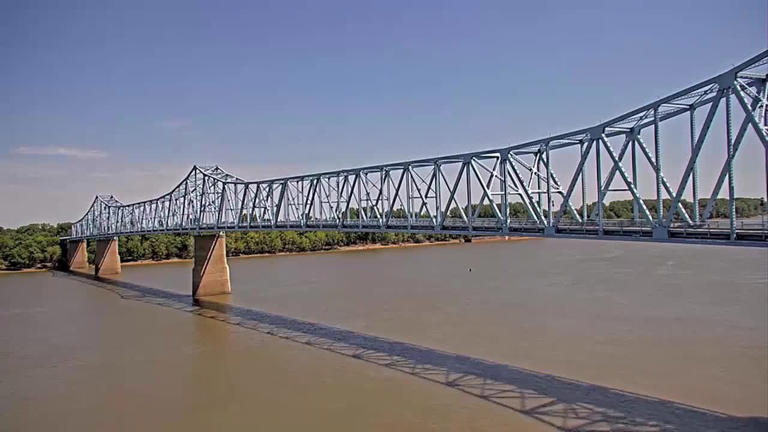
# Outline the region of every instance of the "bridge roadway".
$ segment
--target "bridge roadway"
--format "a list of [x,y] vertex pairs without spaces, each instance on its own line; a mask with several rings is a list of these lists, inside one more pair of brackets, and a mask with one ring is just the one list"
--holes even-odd
[[[761,146],[765,152],[766,191],[768,195],[768,50],[723,73],[597,125],[504,148],[259,181],[246,181],[215,166],[195,166],[173,190],[157,198],[125,205],[111,195],[98,195],[84,216],[72,226],[71,236],[62,239],[64,266],[75,269],[87,266],[85,240],[97,240],[96,274],[120,272],[117,236],[156,233],[195,233],[195,263],[193,291],[197,296],[230,291],[224,232],[270,230],[434,233],[472,236],[489,235],[531,235],[565,237],[593,237],[685,242],[722,241],[732,244],[768,246],[768,226],[763,220],[737,220],[735,182],[739,173],[733,162],[743,144]],[[607,195],[615,199],[629,199],[632,203],[632,218],[627,220],[605,219]],[[721,154],[721,170],[698,170],[701,154]],[[729,208],[727,221],[713,219],[722,189]],[[687,157],[664,158],[664,151],[671,146],[686,151]],[[725,133],[710,133],[714,123],[720,122]],[[714,185],[711,190],[700,196],[700,184]],[[664,140],[665,133],[674,138]]]

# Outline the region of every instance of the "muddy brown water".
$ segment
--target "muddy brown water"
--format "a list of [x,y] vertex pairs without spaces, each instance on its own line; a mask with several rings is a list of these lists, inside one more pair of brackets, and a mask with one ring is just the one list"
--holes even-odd
[[[549,239],[517,242],[495,242],[316,254],[230,259],[233,295],[212,297],[212,301],[250,308],[597,384],[739,416],[768,416],[768,250],[757,248]],[[381,367],[193,315],[124,300],[103,289],[47,274],[0,276],[0,373],[0,424],[18,429],[25,425],[105,428],[117,424],[126,429],[153,424],[160,429],[261,424],[286,429],[314,426],[328,429],[545,430],[540,422],[466,394]],[[191,284],[191,263],[125,266],[120,280],[188,295]]]

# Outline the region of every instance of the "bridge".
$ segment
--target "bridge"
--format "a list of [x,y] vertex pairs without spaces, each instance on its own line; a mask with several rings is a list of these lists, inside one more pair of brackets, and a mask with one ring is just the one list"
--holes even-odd
[[[107,274],[120,272],[117,236],[162,233],[190,233],[195,235],[193,292],[196,297],[230,291],[226,258],[225,232],[269,230],[433,233],[472,236],[508,236],[595,237],[688,242],[720,240],[738,244],[767,244],[768,232],[765,222],[737,219],[734,159],[745,140],[762,144],[765,154],[766,192],[768,188],[768,50],[721,74],[599,124],[570,132],[496,149],[257,181],[246,181],[215,166],[195,166],[173,190],[157,198],[125,205],[112,195],[97,195],[86,214],[72,226],[71,236],[61,241],[68,268],[87,269],[86,240],[96,240],[96,274]],[[632,219],[619,220],[605,218],[609,193],[612,198],[623,197],[632,201]],[[699,163],[704,153],[721,154],[720,170],[699,170]],[[728,218],[713,218],[720,192],[728,198]],[[666,149],[685,150],[685,157],[664,158]],[[703,179],[712,184],[712,190],[699,191]],[[711,130],[720,121],[724,134]]]

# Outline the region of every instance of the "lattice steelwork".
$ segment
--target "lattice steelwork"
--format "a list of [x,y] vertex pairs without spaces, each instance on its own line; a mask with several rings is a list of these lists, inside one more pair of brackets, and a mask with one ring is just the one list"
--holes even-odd
[[[260,181],[245,181],[216,167],[195,166],[178,186],[159,198],[125,205],[112,196],[97,196],[86,215],[72,226],[73,238],[91,238],[140,233],[251,230],[322,230],[443,233],[478,235],[510,235],[516,233],[556,235],[621,235],[662,238],[669,236],[766,240],[766,225],[736,220],[734,197],[734,158],[746,136],[754,135],[768,153],[768,50],[722,74],[593,127],[499,149]],[[633,220],[606,220],[602,205],[587,207],[589,195],[602,204],[608,193],[621,192],[633,200]],[[674,183],[662,169],[662,150],[669,145],[686,147],[686,156],[678,162],[683,172]],[[699,172],[697,164],[705,146],[715,146],[725,156],[720,172]],[[685,197],[699,202],[699,175],[705,175],[714,185],[705,208],[687,211],[680,201]],[[690,133],[683,143],[662,141],[663,125],[683,118]],[[726,182],[730,208],[730,220],[712,221],[714,202]],[[725,132],[721,138],[710,132],[718,111],[724,109]],[[642,191],[638,180],[641,175],[652,178],[653,189]],[[562,176],[556,174],[553,159],[564,154],[558,166]],[[663,211],[663,199],[671,200],[671,211]],[[655,204],[655,210],[649,212],[648,199]],[[696,121],[703,112],[703,121],[699,127]]]

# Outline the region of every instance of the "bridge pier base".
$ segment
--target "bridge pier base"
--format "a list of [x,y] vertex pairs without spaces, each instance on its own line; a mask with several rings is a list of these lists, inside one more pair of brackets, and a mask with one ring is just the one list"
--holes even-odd
[[88,266],[87,249],[87,245],[86,240],[74,240],[66,242],[66,270],[87,270]]
[[121,273],[121,263],[118,248],[118,238],[112,238],[110,239],[100,239],[96,240],[95,269],[95,273],[97,276],[102,275],[113,275]]
[[194,236],[193,294],[193,298],[222,294],[227,294],[231,292],[229,267],[227,262],[226,251],[226,237],[224,233],[212,234]]
[[552,226],[548,226],[546,227],[545,227],[543,232],[544,236],[550,237],[555,235],[556,233],[556,228]]

